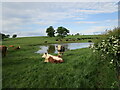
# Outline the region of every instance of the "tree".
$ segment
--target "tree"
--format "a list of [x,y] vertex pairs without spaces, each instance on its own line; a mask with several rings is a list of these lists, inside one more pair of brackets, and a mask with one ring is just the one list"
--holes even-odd
[[59,36],[63,38],[64,37],[68,35],[69,31],[69,30],[63,27],[58,27],[57,30],[56,34],[57,33],[59,34],[56,36]]
[[12,37],[12,38],[16,38],[17,36],[15,33]]
[[0,39],[4,40],[5,37],[6,39],[6,35],[2,33],[0,33]]
[[81,34],[78,33],[75,34],[76,36]]
[[9,38],[10,36],[11,35],[6,35],[6,38]]
[[5,38],[9,38],[10,36],[11,35],[6,35],[2,33],[0,33],[0,40],[4,40]]
[[46,29],[47,36],[51,37],[55,37],[55,31],[53,27],[51,25],[50,27]]

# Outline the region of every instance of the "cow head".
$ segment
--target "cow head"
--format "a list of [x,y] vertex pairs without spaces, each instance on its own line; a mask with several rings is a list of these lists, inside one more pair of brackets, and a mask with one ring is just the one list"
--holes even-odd
[[42,57],[42,58],[46,58],[48,54],[49,53],[44,53]]
[[57,45],[59,46],[56,46],[57,50],[61,50],[61,45]]
[[20,46],[17,47],[20,48]]

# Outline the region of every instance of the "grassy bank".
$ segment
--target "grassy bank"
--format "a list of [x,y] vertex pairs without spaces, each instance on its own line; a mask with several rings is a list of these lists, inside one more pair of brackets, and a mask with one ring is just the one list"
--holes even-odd
[[[77,42],[88,42],[89,40],[93,41],[93,42],[97,40],[98,39],[89,39],[79,40],[71,41],[73,40],[69,41],[67,41],[65,40],[69,38],[73,39],[82,38],[86,38],[91,37],[92,38],[96,37],[101,38],[104,36],[100,35],[80,35],[78,36],[68,36],[63,39],[61,40],[63,41],[57,41],[55,40],[60,38],[58,37],[49,37],[45,36],[41,37],[29,37],[15,38],[7,38],[3,41],[3,45],[7,45],[8,46],[12,44],[17,45],[21,45],[25,46],[23,45],[27,46],[25,45],[30,46],[34,46],[46,44],[61,43],[70,43],[74,42],[72,43]],[[47,41],[47,43],[44,42]]]
[[[3,81],[3,88],[107,88],[116,87],[115,83],[116,79],[115,76],[115,72],[112,65],[110,65],[106,62],[102,63],[99,61],[102,59],[99,53],[94,53],[88,48],[66,51],[64,55],[63,54],[64,63],[59,64],[43,63],[44,59],[40,57],[43,55],[34,53],[38,48],[38,44],[39,45],[45,44],[44,41],[48,40],[48,43],[56,43],[56,42],[55,39],[57,38],[39,37],[30,37],[28,38],[27,38],[5,39],[7,40],[2,43],[7,46],[12,45],[20,45],[21,49],[16,51],[11,48],[8,49],[8,53],[6,57],[3,57],[3,77],[2,75]],[[76,41],[79,42],[85,42],[85,40],[83,41]],[[62,42],[57,42],[57,43],[61,43]],[[67,41],[62,41],[65,42]]]

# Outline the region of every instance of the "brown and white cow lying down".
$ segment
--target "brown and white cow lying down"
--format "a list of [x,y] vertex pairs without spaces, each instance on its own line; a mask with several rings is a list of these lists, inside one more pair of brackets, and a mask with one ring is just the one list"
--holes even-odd
[[13,49],[16,50],[20,49],[20,46],[18,46]]
[[44,53],[42,57],[42,58],[46,58],[45,59],[44,63],[45,62],[57,63],[61,63],[64,62],[62,58],[59,56],[54,56],[47,53]]
[[2,56],[6,56],[7,50],[8,48],[6,46],[2,45],[0,45],[0,54],[1,52]]
[[65,47],[61,45],[57,45],[59,46],[56,46],[58,53],[58,55],[61,55],[62,53],[62,56],[65,51]]

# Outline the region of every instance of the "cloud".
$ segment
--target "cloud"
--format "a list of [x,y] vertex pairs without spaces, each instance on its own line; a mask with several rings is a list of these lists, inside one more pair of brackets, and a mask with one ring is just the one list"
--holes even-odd
[[[2,14],[0,14],[0,33],[2,29]],[[2,13],[2,3],[0,1],[0,13]]]
[[85,24],[95,24],[99,22],[87,21],[79,21],[74,23]]
[[107,13],[111,13],[119,11],[118,10],[118,5],[116,3],[110,2],[109,3],[107,2],[108,3],[102,2],[104,3],[100,3],[96,2],[98,3],[91,3],[87,4],[86,2],[87,6],[86,4],[87,7],[83,9],[77,9],[76,12],[79,12],[85,14],[94,14]]
[[[31,2],[33,3],[27,2],[16,2],[11,3],[7,2],[3,2],[5,3],[2,3],[3,8],[2,6],[3,23],[2,21],[3,27],[3,32],[12,34],[15,33],[19,32],[22,34],[19,34],[20,36],[25,35],[37,35],[39,27],[40,29],[43,33],[40,35],[46,35],[44,29],[49,26],[52,25],[52,26],[57,25],[65,24],[69,24],[71,25],[75,23],[78,24],[95,24],[100,22],[92,21],[84,21],[84,19],[88,18],[89,14],[95,14],[108,13],[112,13],[117,12],[117,5],[114,3],[108,3],[104,2],[102,3],[94,2],[96,3],[88,2],[90,3],[80,2],[81,3],[75,2],[71,2],[73,3],[67,2],[56,3],[54,2],[41,2],[37,3]],[[35,34],[34,32],[33,30],[35,30]]]
[[110,27],[108,26],[92,26],[90,27],[88,28],[90,29],[82,30],[81,33],[88,35],[97,34],[95,33],[99,34],[97,33],[102,34],[104,31],[105,33],[106,28],[108,30],[115,28],[111,26]]
[[43,31],[45,30],[38,29],[40,30],[28,31],[22,32],[18,34],[18,35],[22,37],[23,36],[45,36],[47,34]]
[[2,33],[8,34],[11,35],[11,38],[13,34],[17,34],[18,37],[22,37],[31,36],[46,36],[45,30],[39,29],[38,30],[30,31],[3,31]]
[[2,2],[119,2],[119,0],[2,0]]
[[110,20],[105,20],[106,23],[117,22],[118,22],[118,19],[108,19]]

